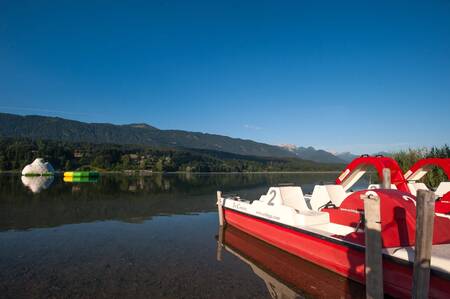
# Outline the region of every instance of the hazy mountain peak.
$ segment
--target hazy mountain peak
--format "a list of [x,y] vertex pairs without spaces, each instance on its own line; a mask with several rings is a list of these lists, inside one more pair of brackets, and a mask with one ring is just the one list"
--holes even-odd
[[145,123],[134,123],[125,125],[126,126],[135,128],[148,129],[156,130],[159,129],[155,127]]
[[298,147],[296,145],[292,144],[282,144],[279,146],[287,150],[292,151],[296,150]]
[[283,144],[279,146],[291,152],[295,153],[296,156],[300,158],[317,162],[326,163],[343,163],[347,162],[327,151],[319,149],[315,149],[314,147],[310,146],[306,147],[298,146],[291,144]]

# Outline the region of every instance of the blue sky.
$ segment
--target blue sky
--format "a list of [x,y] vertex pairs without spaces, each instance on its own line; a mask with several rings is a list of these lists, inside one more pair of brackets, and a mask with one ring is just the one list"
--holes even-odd
[[163,129],[179,129],[214,133],[255,140],[272,144],[286,143],[323,148],[333,151],[350,151],[362,153],[450,143],[450,1],[327,1],[85,1],[0,1],[0,111],[21,114],[36,114],[57,116],[91,122],[131,123],[145,122]]

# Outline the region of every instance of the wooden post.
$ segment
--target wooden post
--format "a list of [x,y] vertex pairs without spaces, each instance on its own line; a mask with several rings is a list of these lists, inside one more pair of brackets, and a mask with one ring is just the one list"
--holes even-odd
[[432,245],[435,204],[435,197],[433,192],[426,190],[418,190],[416,202],[416,231],[414,267],[413,278],[413,287],[412,298],[428,298],[430,278],[430,266]]
[[222,203],[222,193],[221,191],[217,191],[217,203],[218,211],[219,221],[219,225],[222,226],[224,225],[224,219]]
[[217,261],[221,261],[222,259],[222,250],[223,244],[224,228],[223,226],[219,226],[218,236],[217,245],[217,250],[216,255]]
[[383,178],[381,186],[381,189],[391,189],[391,173],[389,168],[383,168],[382,172],[383,174]]
[[365,266],[366,288],[366,298],[371,299],[380,299],[384,298],[383,283],[382,253],[381,236],[380,199],[373,191],[368,194],[361,195],[361,197],[364,201],[365,225]]

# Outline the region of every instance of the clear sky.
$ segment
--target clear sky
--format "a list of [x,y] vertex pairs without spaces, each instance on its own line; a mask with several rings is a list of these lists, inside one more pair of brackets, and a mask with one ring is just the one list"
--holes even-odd
[[272,144],[286,143],[359,153],[450,143],[450,1],[341,1],[62,1],[0,1],[0,112],[51,115],[91,122],[109,122],[118,124],[144,122],[163,129],[179,129],[214,133],[255,140]]

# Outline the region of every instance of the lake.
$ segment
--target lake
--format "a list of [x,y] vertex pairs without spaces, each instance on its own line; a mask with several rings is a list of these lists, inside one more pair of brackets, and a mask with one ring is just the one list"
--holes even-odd
[[293,173],[289,174],[158,174],[139,177],[120,175],[103,175],[96,181],[81,183],[64,182],[62,177],[25,179],[13,174],[0,174],[0,298],[287,298],[336,298],[365,297],[364,287],[255,239],[231,227],[219,231],[216,207],[216,189],[255,200],[271,186],[283,183],[291,183],[302,186],[304,192],[311,192],[315,184],[334,181],[337,173]]

